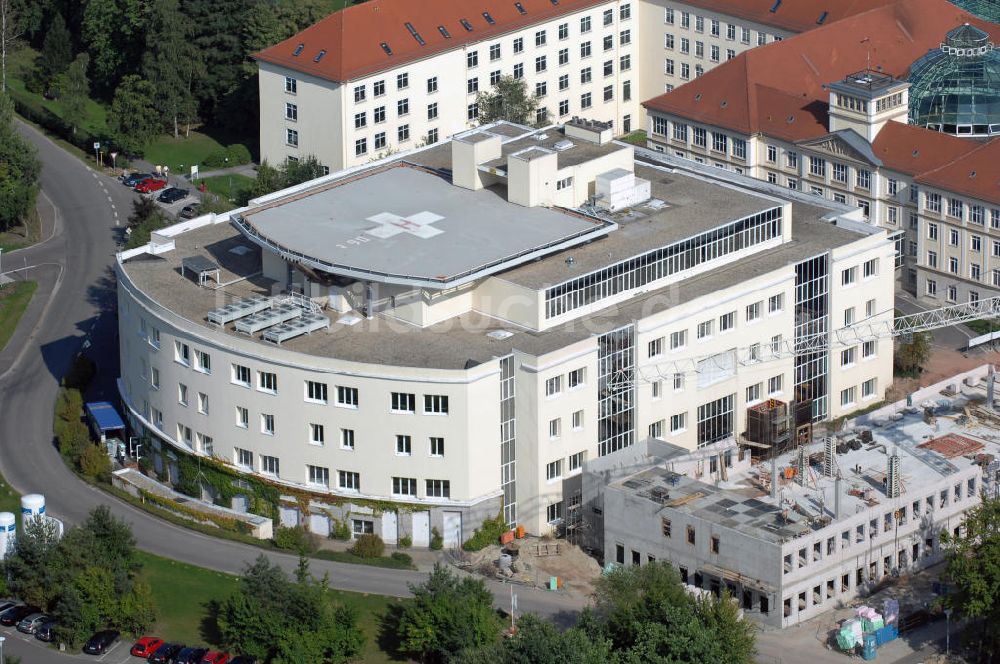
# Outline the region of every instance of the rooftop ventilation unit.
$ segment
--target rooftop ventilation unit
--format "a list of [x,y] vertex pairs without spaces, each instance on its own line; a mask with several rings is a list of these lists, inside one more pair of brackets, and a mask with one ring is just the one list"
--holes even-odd
[[514,335],[513,333],[507,330],[495,330],[488,332],[486,336],[494,340],[501,340],[506,339]]
[[548,139],[548,135],[545,133],[539,133],[534,135],[534,139],[537,141],[543,141]]
[[571,149],[574,145],[573,141],[566,140],[562,140],[557,142],[553,145],[553,149],[559,152],[565,151]]

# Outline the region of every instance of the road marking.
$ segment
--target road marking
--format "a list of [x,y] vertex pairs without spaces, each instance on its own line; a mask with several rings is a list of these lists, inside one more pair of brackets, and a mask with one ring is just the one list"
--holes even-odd
[[112,198],[110,195],[107,195],[107,200],[110,202],[112,202],[113,199]]

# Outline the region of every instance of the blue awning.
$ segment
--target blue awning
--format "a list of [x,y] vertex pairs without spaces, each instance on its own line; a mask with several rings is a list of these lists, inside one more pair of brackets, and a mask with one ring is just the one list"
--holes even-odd
[[86,408],[88,415],[102,433],[103,432],[125,429],[125,425],[120,416],[111,403],[107,402],[91,402],[86,404]]

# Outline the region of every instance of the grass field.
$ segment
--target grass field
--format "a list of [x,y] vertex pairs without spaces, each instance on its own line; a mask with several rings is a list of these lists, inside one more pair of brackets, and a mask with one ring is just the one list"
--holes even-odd
[[5,232],[0,232],[0,251],[8,252],[29,246],[39,241],[41,233],[41,221],[36,211],[32,211],[24,224]]
[[30,281],[13,282],[5,286],[0,286],[0,351],[6,346],[37,287],[37,283]]
[[190,173],[190,167],[201,163],[212,153],[225,147],[215,139],[207,135],[193,130],[186,139],[183,134],[176,139],[171,135],[163,135],[147,147],[144,158],[151,163],[168,166],[171,172],[180,175]]
[[235,199],[238,192],[249,187],[253,182],[253,178],[239,174],[232,174],[209,177],[198,181],[205,183],[207,190],[218,195],[224,200]]
[[[223,600],[236,590],[238,583],[237,577],[189,565],[141,552],[140,557],[143,567],[142,575],[151,587],[159,618],[158,622],[152,633],[169,641],[218,646],[218,635],[208,618],[210,602]],[[360,661],[376,664],[385,664],[407,660],[397,660],[381,649],[378,637],[380,620],[390,605],[400,600],[382,596],[330,591],[334,599],[356,609],[360,625],[367,636],[366,648]]]

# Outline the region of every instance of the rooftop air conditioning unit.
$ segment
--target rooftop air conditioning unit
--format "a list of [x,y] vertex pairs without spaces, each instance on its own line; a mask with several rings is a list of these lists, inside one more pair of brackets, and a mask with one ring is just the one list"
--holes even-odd
[[553,147],[557,152],[560,152],[568,150],[574,146],[574,142],[567,140],[561,140],[554,144]]

